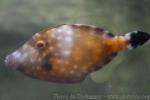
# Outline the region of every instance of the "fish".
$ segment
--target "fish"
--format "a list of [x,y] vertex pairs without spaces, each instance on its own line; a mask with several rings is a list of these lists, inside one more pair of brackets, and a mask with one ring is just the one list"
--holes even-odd
[[32,78],[56,83],[77,83],[81,82],[91,73],[101,69],[102,68],[107,64],[121,51],[128,48],[131,49],[137,48],[145,43],[150,40],[150,34],[146,32],[140,31],[135,31],[129,32],[124,35],[114,35],[110,32],[102,28],[97,27],[92,25],[76,24],[69,25],[65,24],[64,25],[60,25],[52,27],[49,27],[41,31],[36,33],[26,42],[19,48],[15,51],[8,55],[5,60],[6,66],[11,69],[17,70]]

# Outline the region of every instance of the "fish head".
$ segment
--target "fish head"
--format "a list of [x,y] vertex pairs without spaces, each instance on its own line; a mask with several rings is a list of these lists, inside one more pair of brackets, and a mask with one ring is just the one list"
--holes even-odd
[[50,51],[48,50],[47,49],[49,45],[48,41],[47,41],[48,39],[46,38],[48,38],[46,34],[38,33],[35,34],[35,35],[22,46],[18,49],[7,56],[5,60],[6,66],[8,66],[8,68],[15,69],[25,69],[29,68],[27,69],[35,68],[41,66],[48,60],[50,55]]

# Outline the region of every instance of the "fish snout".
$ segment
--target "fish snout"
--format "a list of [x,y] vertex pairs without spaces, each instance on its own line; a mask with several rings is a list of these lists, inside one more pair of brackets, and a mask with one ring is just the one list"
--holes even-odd
[[16,51],[10,54],[11,55],[6,56],[5,60],[5,64],[8,68],[13,69],[17,69],[21,63],[21,58],[22,54],[18,51]]

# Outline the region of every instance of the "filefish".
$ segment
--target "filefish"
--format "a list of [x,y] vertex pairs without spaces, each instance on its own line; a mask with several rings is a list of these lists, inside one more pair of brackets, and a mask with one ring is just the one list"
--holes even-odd
[[38,32],[21,47],[6,57],[5,62],[7,67],[9,68],[18,70],[30,77],[37,79],[42,80],[59,83],[78,83],[82,81],[86,78],[86,76],[93,72],[103,68],[103,66],[109,63],[118,53],[124,49],[129,48],[136,48],[143,44],[149,40],[150,40],[150,34],[145,32],[139,31],[133,31],[121,36],[114,35],[108,31],[98,27],[94,26],[78,24],[75,24],[71,25],[61,25],[53,27],[50,27],[45,29],[40,32]]

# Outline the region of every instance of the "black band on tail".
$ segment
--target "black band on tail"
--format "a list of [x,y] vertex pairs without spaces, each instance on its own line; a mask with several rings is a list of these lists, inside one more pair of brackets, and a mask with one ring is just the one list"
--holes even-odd
[[127,33],[126,36],[128,38],[129,44],[132,48],[135,48],[141,45],[142,45],[149,40],[150,40],[150,34],[146,33],[147,32],[137,31],[132,31],[134,32]]

